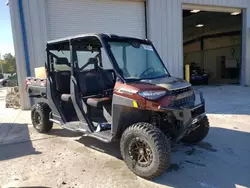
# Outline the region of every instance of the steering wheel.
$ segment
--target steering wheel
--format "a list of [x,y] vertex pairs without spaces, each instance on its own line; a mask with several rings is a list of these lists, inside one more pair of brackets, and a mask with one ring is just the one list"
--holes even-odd
[[[149,68],[144,71],[140,74],[140,76],[141,78],[144,74],[144,76],[148,76],[149,73],[151,72],[155,72],[155,69],[151,67],[152,68]],[[147,72],[148,74],[146,74]]]

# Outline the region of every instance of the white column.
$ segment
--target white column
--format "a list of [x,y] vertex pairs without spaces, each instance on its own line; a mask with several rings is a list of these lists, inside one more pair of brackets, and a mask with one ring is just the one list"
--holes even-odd
[[11,21],[13,36],[14,45],[16,61],[17,73],[19,87],[21,108],[24,109],[29,109],[30,105],[30,101],[27,94],[25,90],[24,79],[25,79],[27,74],[26,69],[26,64],[24,52],[24,48],[22,34],[20,19],[19,13],[18,0],[12,0],[8,2],[10,3],[9,4]]
[[[22,0],[23,6],[23,10],[25,26],[26,36],[27,37],[28,55],[30,66],[31,76],[34,76],[34,67],[44,66],[45,60],[45,53],[47,37],[46,0]],[[10,0],[9,3],[12,27],[14,44],[15,48],[15,53],[17,65],[17,70],[18,80],[20,92],[21,108],[24,109],[30,109],[30,100],[25,90],[24,81],[27,76],[26,67],[26,61],[25,57],[22,32],[20,18],[19,8],[18,4],[18,0]]]
[[242,34],[242,63],[241,80],[241,84],[246,86],[250,86],[250,49],[250,7],[248,8],[243,10],[243,17]]

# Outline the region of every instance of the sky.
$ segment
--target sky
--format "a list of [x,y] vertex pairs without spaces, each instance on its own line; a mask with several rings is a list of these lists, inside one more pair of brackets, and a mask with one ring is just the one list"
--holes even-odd
[[10,18],[9,7],[5,5],[6,0],[0,0],[0,53],[2,56],[6,53],[12,53],[10,54],[14,55],[14,49],[12,33],[11,24]]

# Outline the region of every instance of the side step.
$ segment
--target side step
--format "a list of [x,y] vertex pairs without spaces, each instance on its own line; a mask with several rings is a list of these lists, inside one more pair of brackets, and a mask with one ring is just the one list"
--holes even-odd
[[51,119],[49,120],[51,121],[60,125],[61,125],[62,128],[75,132],[80,132],[85,134],[89,134],[90,133],[87,128],[87,124],[79,121],[69,122],[65,124],[59,124],[61,123],[55,120]]
[[99,140],[106,143],[109,143],[113,141],[113,139],[112,135],[111,130],[106,130],[104,131],[91,133],[91,134],[84,135],[84,136],[88,136]]
[[78,121],[74,121],[76,122],[70,122],[63,125],[62,126],[63,128],[74,131],[84,133],[89,133],[88,129],[87,128],[88,125],[85,123]]
[[[79,121],[71,122],[61,125],[59,121],[58,121],[51,119],[49,120],[51,121],[58,124],[63,128],[74,132],[79,132],[85,134],[82,136],[86,136],[94,138],[106,143],[109,143],[113,141],[113,137],[110,129],[106,129],[110,127],[101,127],[101,129],[99,129],[99,132],[93,132],[93,133],[88,131],[86,127],[88,126],[87,124]],[[109,126],[108,124],[105,126]]]

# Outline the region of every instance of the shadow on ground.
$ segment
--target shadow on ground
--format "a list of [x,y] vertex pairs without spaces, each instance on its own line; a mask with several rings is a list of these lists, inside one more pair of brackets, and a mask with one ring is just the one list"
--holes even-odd
[[11,188],[49,188],[51,187],[38,186],[27,186],[29,187],[26,186],[24,187],[8,187]]
[[[5,96],[0,96],[0,100],[5,100]],[[0,92],[1,92],[1,91],[0,90]]]
[[27,124],[6,123],[0,123],[0,161],[12,159],[29,155],[40,154],[40,152],[36,151],[32,144],[29,133],[28,126]]
[[[238,185],[250,187],[250,181],[249,177],[250,171],[250,150],[249,146],[250,140],[250,134],[236,130],[232,130],[221,128],[211,127],[208,137],[202,142],[196,145],[186,145],[181,143],[173,145],[172,150],[172,163],[167,171],[161,176],[152,181],[157,184],[175,187],[190,187],[195,188],[201,187],[212,188],[221,187],[234,188]],[[99,141],[93,138],[87,137],[82,137],[76,141],[87,147],[112,156],[120,160],[121,158],[119,142],[108,144]],[[63,135],[69,133],[67,130]]]
[[81,133],[74,132],[64,129],[58,128],[54,128],[50,131],[49,135],[57,136],[62,137],[79,137],[83,134]]
[[114,142],[110,143],[105,143],[98,140],[94,138],[84,136],[77,140],[80,143],[85,145],[85,146],[98,151],[105,153],[114,157],[118,159],[122,159],[120,151],[120,145],[119,141]]
[[[196,145],[187,145],[180,143],[173,145],[172,150],[172,162],[169,169],[161,176],[152,181],[154,184],[165,185],[173,187],[189,187],[196,188],[200,187],[211,188],[223,187],[230,188],[234,188],[238,185],[246,187],[250,187],[250,181],[249,177],[250,171],[250,149],[249,145],[250,141],[250,134],[236,129],[234,130],[222,128],[211,127],[210,132],[206,139],[202,142]],[[4,123],[0,125],[0,161],[21,157],[29,155],[41,154],[35,150],[30,139],[28,126],[25,124],[10,124]],[[56,129],[51,131],[50,135],[62,137],[73,137],[78,142],[87,147],[106,154],[115,157],[114,162],[121,159],[119,144],[119,142],[108,144],[99,141],[93,138],[87,137],[81,137],[76,133],[61,129]],[[120,164],[125,166],[125,163]]]
[[189,187],[196,188],[200,187],[215,188],[219,187],[234,188],[238,185],[250,187],[250,181],[249,177],[250,171],[250,150],[249,146],[250,140],[250,134],[245,132],[221,128],[211,127],[208,137],[202,142],[196,145],[192,145],[178,144],[173,147],[173,160],[169,170],[153,182],[163,185],[166,185],[176,187]]
[[122,159],[121,157],[120,150],[119,141],[114,142],[110,143],[105,143],[98,140],[94,138],[85,136],[82,136],[82,133],[73,132],[65,129],[52,129],[50,133],[48,134],[50,135],[62,137],[76,137],[76,141],[80,143],[89,148],[105,153],[114,157],[118,159]]

